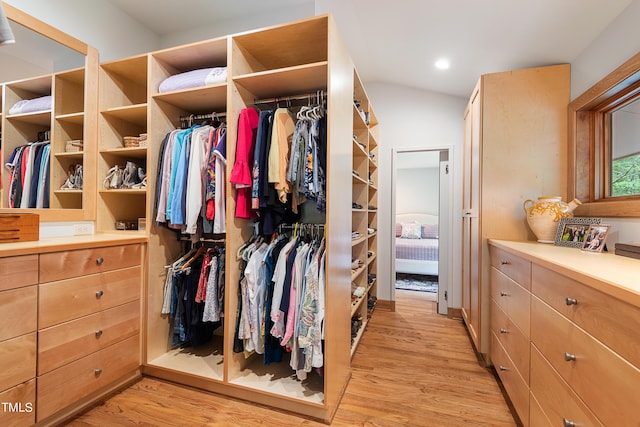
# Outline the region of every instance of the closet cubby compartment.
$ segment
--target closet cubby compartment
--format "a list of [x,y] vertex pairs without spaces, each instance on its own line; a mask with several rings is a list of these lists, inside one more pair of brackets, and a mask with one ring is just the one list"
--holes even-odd
[[[232,67],[234,76],[238,76],[277,70],[300,67],[305,68],[312,68],[318,63],[325,63],[328,59],[328,42],[329,28],[327,24],[327,16],[303,20],[287,25],[273,27],[232,37]],[[323,78],[326,79],[326,72]]]
[[102,231],[115,231],[119,229],[115,222],[126,221],[137,224],[139,218],[147,219],[147,188],[106,189],[104,182],[111,169],[115,166],[124,169],[129,161],[147,172],[147,146],[129,147],[125,145],[125,137],[138,137],[143,134],[147,134],[147,97],[148,55],[140,55],[134,57],[117,60],[101,64],[99,75],[100,92],[99,103],[99,138],[97,171],[98,197],[97,230]]
[[159,86],[167,78],[183,73],[204,68],[227,67],[227,48],[228,40],[225,36],[176,48],[172,48],[152,53],[151,57],[150,88],[153,98],[157,101],[162,101],[193,114],[220,112],[224,112],[226,105],[226,81],[214,84],[159,93]]

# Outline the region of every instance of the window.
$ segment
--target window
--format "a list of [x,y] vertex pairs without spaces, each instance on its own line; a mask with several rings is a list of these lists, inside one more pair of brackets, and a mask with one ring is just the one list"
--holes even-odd
[[569,198],[577,198],[583,202],[577,214],[583,216],[616,217],[640,217],[640,52],[569,104],[569,171],[568,182]]

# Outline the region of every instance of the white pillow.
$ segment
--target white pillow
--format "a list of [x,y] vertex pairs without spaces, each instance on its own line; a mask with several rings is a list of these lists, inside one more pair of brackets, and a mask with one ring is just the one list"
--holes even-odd
[[421,239],[422,235],[421,230],[421,224],[417,223],[406,223],[402,225],[402,231],[401,238],[414,239]]

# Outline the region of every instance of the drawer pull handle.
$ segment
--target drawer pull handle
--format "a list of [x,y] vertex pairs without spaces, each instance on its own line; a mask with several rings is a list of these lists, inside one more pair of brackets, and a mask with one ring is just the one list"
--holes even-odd
[[565,351],[564,356],[565,361],[569,362],[570,361],[576,361],[576,356]]
[[572,298],[568,297],[565,298],[565,303],[567,306],[576,305],[577,305],[578,302],[577,299]]
[[501,334],[505,334],[508,333],[508,330],[504,328],[501,328],[500,331]]
[[499,369],[502,371],[507,371],[508,369],[507,367],[503,365],[499,365]]
[[508,295],[505,291],[501,291],[499,292],[500,296],[504,297]]
[[574,427],[576,426],[575,422],[571,421],[566,418],[563,418],[563,426],[566,427]]
[[510,263],[510,261],[506,260],[501,260],[500,263],[502,265],[509,265]]
[[104,258],[100,257],[99,256],[96,260],[97,265],[102,265],[104,261]]
[[96,330],[95,333],[96,338],[100,337],[103,333],[103,331],[101,330]]
[[101,375],[102,371],[102,369],[96,369],[95,368],[94,373],[96,377]]
[[101,298],[104,294],[105,293],[101,290],[100,290],[96,292],[96,298]]

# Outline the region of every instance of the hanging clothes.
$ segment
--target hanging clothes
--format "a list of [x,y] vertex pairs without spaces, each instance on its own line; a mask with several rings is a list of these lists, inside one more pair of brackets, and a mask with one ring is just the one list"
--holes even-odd
[[216,328],[220,326],[224,315],[223,305],[224,293],[224,281],[220,282],[220,277],[224,278],[219,271],[224,269],[224,250],[219,248],[205,249],[201,247],[182,256],[167,267],[167,275],[165,280],[163,302],[161,313],[168,314],[173,323],[171,342],[171,347],[184,346],[199,346],[210,341]]
[[238,253],[242,268],[239,284],[239,303],[236,321],[236,344],[233,352],[244,352],[247,356],[253,353],[264,354],[263,359],[265,364],[281,362],[284,351],[290,353],[289,365],[302,381],[313,368],[323,368],[322,329],[324,322],[324,290],[319,290],[322,282],[321,275],[324,270],[324,241],[303,241],[299,237],[287,239],[279,237],[268,245],[260,240],[247,242]]
[[251,218],[254,214],[251,208],[252,174],[251,174],[259,116],[257,111],[253,108],[245,108],[240,113],[238,124],[238,132],[236,146],[235,162],[230,177],[230,181],[237,190],[237,195],[235,216],[238,218]]
[[49,172],[50,154],[50,141],[35,142],[16,147],[12,152],[4,166],[9,170],[9,208],[49,208],[49,200],[50,176]]
[[[226,149],[225,144],[226,124],[217,122],[218,127],[207,124],[193,126],[187,129],[177,129],[168,133],[163,140],[159,157],[155,201],[155,218],[157,223],[182,233],[198,236],[202,233],[222,233],[226,232],[225,221],[225,159]],[[217,176],[218,186],[214,185]],[[217,203],[217,209],[213,208]]]

